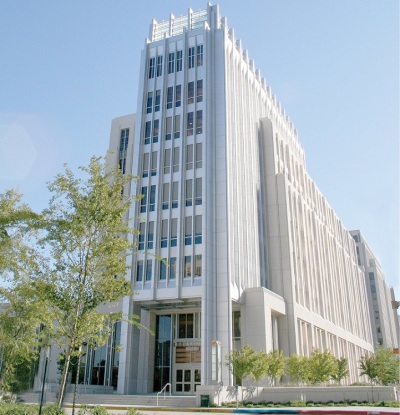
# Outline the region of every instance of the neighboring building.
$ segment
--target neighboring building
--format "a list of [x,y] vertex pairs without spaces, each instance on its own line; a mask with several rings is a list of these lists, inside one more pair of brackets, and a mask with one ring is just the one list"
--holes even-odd
[[233,31],[219,12],[218,6],[207,5],[208,9],[160,22],[153,21],[141,60],[137,114],[114,119],[112,123],[110,147],[114,152],[114,162],[139,177],[130,190],[132,195],[142,194],[143,198],[132,206],[130,217],[139,231],[138,248],[128,259],[131,267],[128,276],[137,295],[123,300],[123,312],[139,314],[142,324],[152,329],[155,335],[122,323],[118,371],[118,393],[128,394],[157,392],[167,383],[171,383],[173,393],[193,394],[198,384],[232,384],[232,377],[224,363],[226,354],[249,343],[256,350],[281,349],[287,356],[296,353],[309,355],[314,348],[329,349],[338,357],[349,358],[350,382],[359,380],[358,361],[363,354],[374,351],[364,273],[358,268],[355,243],[306,171],[305,156],[295,129]]
[[384,274],[378,261],[359,230],[350,231],[356,244],[358,264],[363,271],[365,275],[372,330],[374,345],[381,345],[395,349],[399,349],[399,318],[397,312],[398,306],[394,296],[393,288],[389,287],[385,280]]

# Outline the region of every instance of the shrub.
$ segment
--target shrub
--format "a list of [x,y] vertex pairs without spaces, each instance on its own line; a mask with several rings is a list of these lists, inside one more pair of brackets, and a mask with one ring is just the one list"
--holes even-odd
[[[39,411],[39,405],[14,404],[4,403],[0,403],[0,415],[37,415]],[[63,415],[65,414],[63,410],[59,408],[55,405],[45,405],[42,409],[42,415]]]
[[109,414],[107,410],[103,407],[99,406],[93,406],[85,405],[78,411],[78,415],[107,415]]
[[126,415],[141,415],[141,412],[140,412],[133,408],[131,408],[127,411]]
[[305,407],[306,405],[306,403],[302,400],[292,400],[294,401],[290,401],[289,404],[290,407]]

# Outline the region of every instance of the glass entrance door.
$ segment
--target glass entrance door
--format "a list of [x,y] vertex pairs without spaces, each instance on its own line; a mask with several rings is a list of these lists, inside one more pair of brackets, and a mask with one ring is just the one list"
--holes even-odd
[[174,388],[176,393],[195,394],[197,386],[201,384],[201,374],[200,369],[197,369],[188,367],[184,368],[176,369],[175,373],[175,377]]

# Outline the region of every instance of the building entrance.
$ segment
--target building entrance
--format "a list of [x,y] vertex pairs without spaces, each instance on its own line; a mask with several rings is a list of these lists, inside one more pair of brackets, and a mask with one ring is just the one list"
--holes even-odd
[[175,378],[173,381],[173,391],[179,394],[195,394],[197,386],[201,384],[201,373],[199,368],[197,369],[187,366],[188,367],[183,367],[175,370]]

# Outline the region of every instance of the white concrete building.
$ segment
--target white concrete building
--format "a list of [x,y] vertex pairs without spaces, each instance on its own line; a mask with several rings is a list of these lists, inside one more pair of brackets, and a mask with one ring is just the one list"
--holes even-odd
[[197,385],[221,382],[225,385],[232,385],[232,378],[224,363],[226,354],[249,343],[256,350],[282,349],[286,355],[296,353],[309,355],[314,348],[329,349],[338,357],[347,356],[350,366],[350,383],[358,380],[358,360],[364,353],[374,351],[364,273],[358,267],[355,243],[306,171],[305,156],[295,129],[234,32],[220,14],[218,6],[208,5],[206,9],[161,22],[152,21],[141,59],[137,114],[114,119],[112,123],[110,149],[115,150],[115,163],[139,177],[129,192],[145,196],[131,208],[130,215],[139,231],[138,248],[129,259],[130,271],[128,277],[137,295],[123,300],[123,312],[140,314],[142,323],[154,330],[155,336],[122,323],[118,371],[118,392],[124,394],[157,392],[167,383],[171,383],[174,394],[194,394]]
[[358,263],[365,275],[365,277],[373,338],[375,346],[381,345],[395,349],[399,349],[399,318],[397,312],[397,303],[394,296],[394,290],[386,283],[384,274],[378,261],[365,239],[359,230],[350,231],[356,244]]

